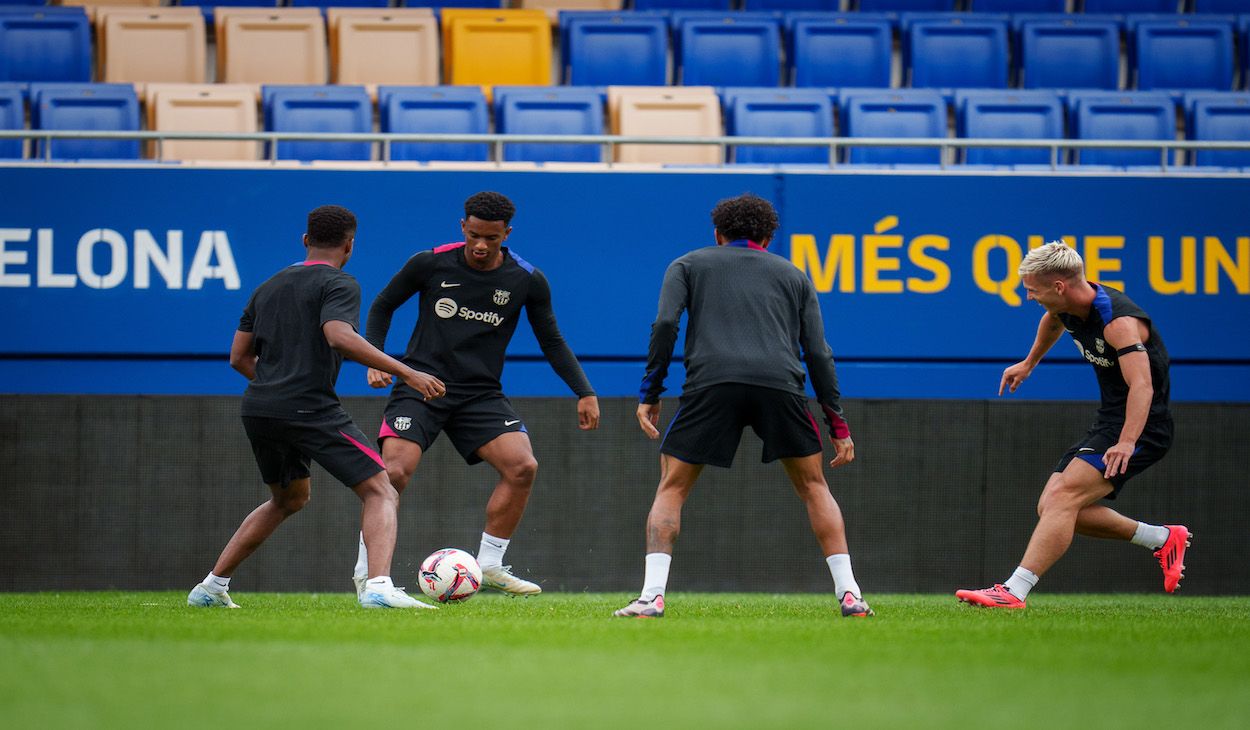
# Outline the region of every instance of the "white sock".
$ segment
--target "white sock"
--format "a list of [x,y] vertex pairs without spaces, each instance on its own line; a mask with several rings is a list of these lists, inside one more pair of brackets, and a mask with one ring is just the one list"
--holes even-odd
[[212,593],[217,594],[223,593],[228,591],[230,581],[230,577],[222,577],[210,572],[202,582],[205,589]]
[[1145,547],[1151,550],[1157,550],[1165,544],[1169,536],[1170,532],[1167,527],[1151,525],[1143,522],[1138,522],[1135,533],[1131,540],[1133,544]]
[[826,560],[835,583],[835,591],[839,598],[849,591],[857,598],[862,598],[861,590],[854,577],[849,554],[843,553],[828,556]]
[[363,537],[363,533],[360,534],[358,553],[358,558],[353,573],[353,577],[362,576],[368,576],[368,570],[367,551]]
[[390,591],[393,587],[391,576],[379,576],[377,577],[369,578],[366,582],[367,589],[372,589],[379,592]]
[[645,566],[644,588],[639,599],[646,601],[652,600],[656,597],[665,593],[672,556],[665,553],[650,553],[645,556]]
[[1014,595],[1022,601],[1027,599],[1028,594],[1037,583],[1039,581],[1039,577],[1030,571],[1022,567],[1017,567],[1010,578],[1004,584],[1007,589]]
[[477,559],[482,569],[500,567],[506,551],[510,543],[510,539],[499,538],[483,532]]

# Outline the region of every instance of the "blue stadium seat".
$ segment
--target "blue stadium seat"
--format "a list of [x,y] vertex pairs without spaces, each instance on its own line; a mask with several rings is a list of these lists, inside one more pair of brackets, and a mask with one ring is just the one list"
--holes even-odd
[[660,10],[693,10],[726,11],[730,10],[732,0],[634,0],[633,6],[635,11]]
[[[470,86],[408,87],[384,86],[378,88],[381,132],[401,133],[484,134],[489,132],[489,115],[486,99],[480,87]],[[469,161],[485,161],[489,159],[488,145],[483,143],[396,143],[391,146],[391,160],[429,161],[436,160]]]
[[1023,12],[1032,13],[1062,13],[1066,11],[1067,0],[970,0],[971,5],[970,10],[974,12],[986,12],[1009,13]]
[[954,15],[940,18],[904,19],[904,53],[911,71],[911,87],[1006,88],[1009,79],[1008,26],[1006,20]]
[[1134,43],[1133,57],[1137,76],[1137,88],[1141,90],[1168,89],[1197,89],[1228,90],[1232,88],[1235,62],[1234,57],[1233,28],[1229,21],[1186,16],[1173,19],[1145,19],[1129,21]]
[[561,15],[564,61],[568,70],[567,79],[570,85],[629,85],[662,86],[668,83],[669,28],[667,18],[641,13],[570,13]]
[[[956,91],[955,102],[958,135],[968,138],[1064,139],[1064,108],[1057,94],[1049,91],[1034,90],[1030,91]],[[1051,160],[1050,150],[1040,148],[967,148],[964,155],[964,163],[982,165],[1048,164]],[[1061,155],[1057,162],[1064,162]]]
[[780,83],[781,37],[779,20],[773,19],[742,18],[740,14],[709,18],[689,18],[674,22],[679,38],[677,53],[681,70],[681,84],[686,85],[739,86],[775,86]]
[[[1157,92],[1072,92],[1068,98],[1069,117],[1072,128],[1072,137],[1079,139],[1146,140],[1176,140],[1176,105],[1168,94]],[[1163,157],[1155,150],[1086,149],[1074,151],[1079,165],[1157,166]]]
[[949,12],[955,10],[956,0],[859,0],[859,10],[863,12]]
[[1193,0],[1193,12],[1200,14],[1229,14],[1250,13],[1250,0]]
[[1051,18],[1030,16],[1020,24],[1018,49],[1020,57],[1021,84],[1025,89],[1048,88],[1096,89],[1114,90],[1120,87],[1120,22],[1109,18],[1083,18],[1079,16],[1066,16]]
[[[726,107],[732,107],[727,114],[727,134],[731,136],[774,137],[833,137],[833,103],[825,91],[813,89],[725,89]],[[733,160],[739,164],[829,164],[829,147],[775,147],[754,145],[734,147]]]
[[1175,13],[1179,11],[1180,0],[1084,0],[1084,13],[1109,13],[1113,14],[1134,13]]
[[840,0],[744,0],[744,9],[748,11],[814,11],[835,12],[840,10]]
[[[271,91],[265,117],[267,131],[335,133],[368,133],[372,131],[372,107],[368,94],[363,86],[307,86],[303,87],[286,87]],[[280,159],[311,160],[371,160],[372,143],[366,142],[342,142],[295,141],[277,143],[276,157]]]
[[1250,88],[1250,14],[1245,14],[1238,17],[1237,25],[1239,40],[1239,44],[1241,51],[1241,60],[1242,82],[1245,87]]
[[[844,90],[839,94],[843,137],[926,137],[939,138],[947,136],[947,113],[945,99],[938,92],[915,89],[894,90]],[[847,162],[875,164],[941,164],[941,152],[938,148],[882,147],[860,147],[848,149]]]
[[[133,86],[129,84],[87,84],[49,83],[31,85],[30,90],[32,129],[95,131],[140,131],[140,121],[138,100]],[[55,140],[50,143],[50,156],[55,159],[139,159],[140,145],[139,140],[117,140],[83,139],[79,140]],[[45,156],[40,144],[35,156]]]
[[[25,105],[21,85],[0,83],[0,129],[9,130],[20,130],[25,129]],[[20,159],[23,155],[23,140],[0,140],[0,158],[7,159]]]
[[[1238,92],[1191,92],[1185,96],[1184,102],[1186,110],[1188,138],[1192,140],[1210,140],[1250,142],[1250,93]],[[1245,168],[1250,167],[1250,151],[1225,150],[1193,151],[1192,163],[1201,166],[1239,167]]]
[[793,69],[793,84],[800,87],[824,86],[871,87],[890,87],[891,81],[892,28],[888,20],[877,18],[860,19],[842,16],[830,19],[800,18],[794,20],[790,31],[791,45],[790,59]]
[[[498,105],[497,128],[500,133],[513,134],[602,134],[604,130],[604,102],[602,92],[593,88],[561,87],[496,87],[494,93]],[[504,145],[504,161],[560,162],[602,162],[602,146],[594,144],[562,144],[524,143]]]
[[90,82],[92,71],[91,28],[86,14],[82,7],[13,7],[0,7],[0,81],[69,82]]

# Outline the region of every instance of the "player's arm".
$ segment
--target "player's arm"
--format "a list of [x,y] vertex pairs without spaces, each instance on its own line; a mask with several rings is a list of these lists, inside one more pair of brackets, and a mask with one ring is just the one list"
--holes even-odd
[[555,372],[578,397],[577,405],[579,428],[583,430],[593,430],[599,426],[600,412],[597,397],[580,364],[558,328],[552,304],[549,283],[540,270],[534,269],[525,306],[529,322],[544,355]]
[[[411,257],[380,293],[375,298],[370,307],[366,320],[365,339],[378,350],[383,350],[394,312],[414,295],[422,289],[429,277],[434,255],[432,251],[423,251]],[[382,369],[370,368],[366,373],[367,381],[371,387],[380,388],[391,385],[392,379],[389,373]]]
[[1057,316],[1046,311],[1040,320],[1034,343],[1026,359],[1007,368],[1003,372],[998,393],[1000,397],[1005,387],[1013,394],[1058,340],[1064,331],[1064,326]]
[[235,332],[231,348],[229,360],[231,367],[240,373],[250,381],[255,379],[256,364],[258,359],[255,350],[255,338],[253,332],[240,330]]
[[322,323],[322,330],[329,345],[346,358],[367,366],[373,369],[399,377],[411,387],[429,399],[440,397],[445,394],[445,386],[441,380],[424,372],[417,371],[379,350],[358,334],[350,323],[342,320],[330,320]]
[[684,264],[680,260],[672,263],[666,270],[660,293],[657,316],[652,325],[645,372],[640,391],[640,403],[637,409],[637,416],[641,430],[652,440],[659,438],[658,422],[660,413],[660,396],[665,390],[664,385],[678,333],[681,314],[687,308],[689,301],[689,288]]
[[799,341],[804,359],[817,400],[829,428],[836,455],[829,467],[838,467],[855,460],[854,445],[849,428],[840,405],[840,394],[832,352],[825,337],[823,319],[814,287],[806,281],[803,306],[800,313],[800,332]]
[[1127,398],[1125,420],[1118,443],[1106,451],[1103,458],[1106,466],[1104,477],[1109,479],[1125,472],[1136,447],[1136,442],[1145,426],[1153,396],[1153,387],[1148,354],[1143,343],[1148,338],[1149,330],[1145,322],[1134,317],[1124,316],[1112,320],[1104,329],[1104,338],[1109,345],[1116,350],[1121,371],[1129,390]]

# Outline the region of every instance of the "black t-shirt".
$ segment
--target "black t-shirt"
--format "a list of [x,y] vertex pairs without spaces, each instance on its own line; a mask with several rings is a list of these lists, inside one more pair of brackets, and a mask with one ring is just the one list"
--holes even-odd
[[1148,326],[1149,338],[1144,344],[1149,361],[1153,391],[1153,395],[1147,422],[1170,417],[1169,402],[1170,390],[1169,367],[1169,355],[1162,339],[1146,312],[1119,290],[1090,282],[1097,292],[1087,320],[1061,313],[1059,318],[1077,346],[1079,352],[1094,368],[1100,388],[1101,404],[1098,413],[1099,422],[1122,424],[1125,420],[1129,387],[1124,378],[1115,349],[1105,340],[1104,329],[1114,319],[1128,316],[1142,321]]
[[322,331],[325,322],[337,320],[358,328],[361,298],[359,285],[352,276],[335,267],[321,263],[301,263],[285,268],[260,285],[253,293],[240,320],[239,331],[254,333],[257,358],[256,376],[244,393],[242,415],[292,419],[313,419],[340,404],[334,389],[343,357],[330,347]]
[[450,386],[462,390],[499,390],[507,346],[515,331],[523,306],[541,349],[555,371],[578,397],[594,393],[579,363],[559,331],[553,311],[549,284],[542,273],[505,246],[502,265],[490,271],[474,270],[465,260],[463,244],[459,242],[414,254],[375,299],[368,313],[365,338],[379,349],[383,348],[394,311],[415,294],[420,294],[418,319],[403,359],[411,368],[433,374]]

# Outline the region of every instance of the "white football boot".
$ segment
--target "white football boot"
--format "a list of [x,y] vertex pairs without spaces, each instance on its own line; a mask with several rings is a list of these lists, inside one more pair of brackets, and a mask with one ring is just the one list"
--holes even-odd
[[482,567],[482,587],[499,591],[516,596],[528,596],[540,594],[542,590],[540,586],[532,582],[518,578],[511,573],[511,566]]
[[370,584],[366,582],[358,598],[359,605],[363,608],[369,609],[378,608],[402,608],[435,610],[439,607],[415,599],[408,595],[402,587],[398,587],[388,583],[383,585],[375,584]]
[[207,590],[203,584],[197,584],[189,593],[187,600],[188,606],[208,608],[217,607],[235,609],[240,607],[232,601],[227,592],[215,593]]

